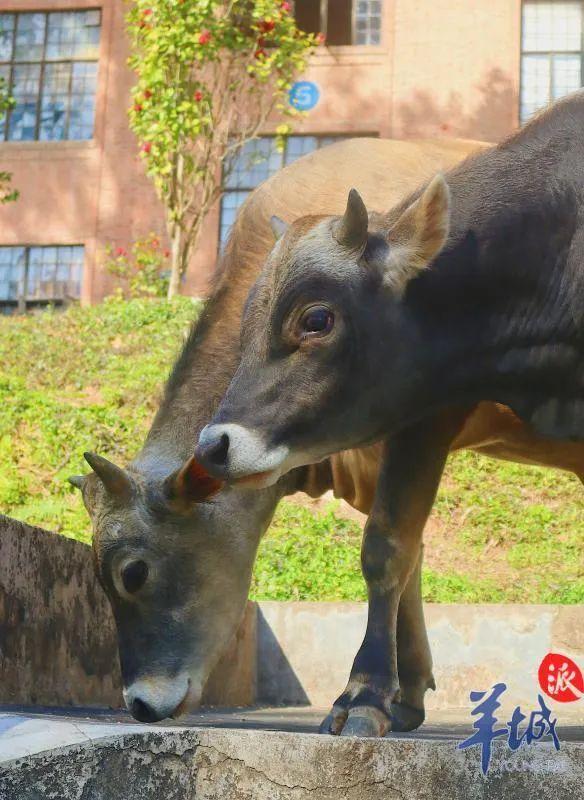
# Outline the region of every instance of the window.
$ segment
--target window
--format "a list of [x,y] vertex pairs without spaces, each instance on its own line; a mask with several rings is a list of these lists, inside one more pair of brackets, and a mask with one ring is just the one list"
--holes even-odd
[[299,28],[308,32],[316,33],[321,32],[326,34],[328,45],[381,45],[381,12],[382,0],[296,0],[294,5],[296,20]]
[[522,14],[521,96],[520,105],[520,120],[524,123],[539,109],[582,86],[582,80],[584,0],[553,0],[544,2],[540,0],[524,0]]
[[0,246],[0,310],[5,314],[17,309],[23,312],[28,308],[54,304],[61,305],[69,300],[79,298],[84,259],[84,246]]
[[280,152],[276,149],[274,137],[262,137],[247,143],[235,160],[229,174],[224,183],[224,192],[221,203],[220,236],[220,243],[224,245],[239,208],[251,191],[281,168],[290,164],[302,156],[315,150],[347,137],[340,136],[291,136],[287,139],[284,151]]
[[0,120],[0,140],[22,141],[81,140],[91,139],[93,135],[95,96],[97,79],[101,18],[100,10],[36,13],[0,13],[0,76],[5,78],[10,92],[17,105]]

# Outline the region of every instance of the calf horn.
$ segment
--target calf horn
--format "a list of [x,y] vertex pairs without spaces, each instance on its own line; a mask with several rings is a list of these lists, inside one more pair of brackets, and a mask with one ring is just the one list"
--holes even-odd
[[112,495],[121,498],[129,497],[133,491],[133,485],[131,480],[127,473],[121,468],[104,458],[94,453],[89,452],[85,452],[84,457],[92,469],[100,479],[108,492]]
[[344,216],[336,223],[333,235],[336,241],[342,246],[350,250],[362,250],[365,246],[367,240],[368,226],[368,214],[364,203],[359,193],[355,189],[351,189],[348,196],[347,206]]

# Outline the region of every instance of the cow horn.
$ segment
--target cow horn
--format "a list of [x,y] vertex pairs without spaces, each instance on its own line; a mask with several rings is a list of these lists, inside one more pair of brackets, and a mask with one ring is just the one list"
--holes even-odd
[[270,219],[270,223],[271,229],[276,240],[277,241],[284,235],[290,225],[277,216],[273,215]]
[[351,189],[348,196],[347,206],[344,216],[337,222],[333,233],[334,237],[339,244],[344,247],[351,250],[362,250],[365,246],[367,240],[368,224],[368,214],[364,203],[359,193],[355,189]]
[[107,491],[112,495],[119,497],[127,497],[133,492],[133,485],[131,480],[126,471],[104,458],[94,453],[88,452],[84,452],[84,458],[102,482]]

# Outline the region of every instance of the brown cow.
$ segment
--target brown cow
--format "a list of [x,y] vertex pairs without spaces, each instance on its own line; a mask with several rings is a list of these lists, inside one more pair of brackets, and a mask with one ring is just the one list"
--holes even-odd
[[[238,217],[206,309],[191,334],[167,384],[163,400],[141,452],[125,470],[89,455],[95,473],[77,480],[93,523],[96,570],[111,602],[118,629],[121,661],[127,704],[137,719],[154,722],[197,705],[206,677],[232,635],[244,608],[257,546],[281,496],[303,489],[314,497],[330,489],[363,512],[369,512],[378,473],[379,446],[343,453],[314,466],[294,472],[274,487],[258,492],[224,489],[209,502],[203,499],[214,487],[205,483],[190,458],[199,432],[212,415],[238,364],[241,304],[274,242],[268,219],[273,212],[289,219],[307,211],[337,212],[342,209],[348,187],[356,183],[367,202],[379,207],[396,202],[437,169],[445,169],[479,147],[478,143],[455,141],[412,143],[362,139],[340,143],[303,158],[265,183],[249,197]],[[393,729],[410,729],[422,723],[424,691],[433,684],[431,659],[423,619],[418,570],[402,596],[399,614],[401,700],[393,705]],[[472,411],[453,446],[478,448],[493,456],[575,470],[577,456],[543,443],[505,409],[487,403]],[[422,529],[434,497],[423,494],[406,497],[410,524]]]

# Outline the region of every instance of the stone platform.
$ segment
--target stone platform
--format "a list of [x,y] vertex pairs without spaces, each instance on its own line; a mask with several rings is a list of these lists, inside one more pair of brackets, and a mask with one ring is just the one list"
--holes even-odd
[[278,709],[245,709],[203,712],[178,723],[149,726],[133,723],[123,714],[82,710],[27,712],[21,709],[6,709],[0,716],[0,800],[267,800],[459,800],[525,800],[535,797],[552,797],[556,800],[580,800],[584,795],[584,728],[569,723],[558,727],[561,749],[558,753],[549,742],[539,742],[512,753],[504,743],[496,742],[488,777],[481,774],[477,747],[461,751],[456,745],[471,732],[468,711],[431,717],[421,731],[410,734],[392,734],[382,740],[329,737],[314,735],[323,712],[314,708]]

